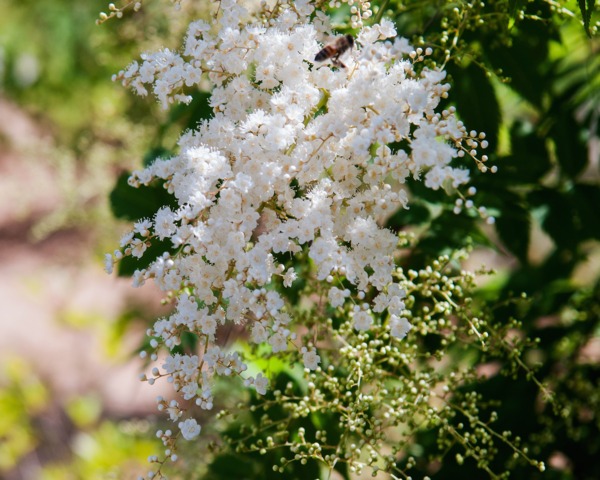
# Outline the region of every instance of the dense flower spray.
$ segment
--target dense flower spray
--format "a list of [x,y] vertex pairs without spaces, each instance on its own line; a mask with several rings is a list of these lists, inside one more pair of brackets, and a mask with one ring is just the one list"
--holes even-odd
[[[237,376],[262,395],[270,388],[266,372],[250,375],[242,353],[221,348],[216,339],[219,326],[229,323],[244,326],[252,343],[268,345],[272,354],[296,352],[308,371],[318,370],[322,361],[314,331],[295,316],[296,308],[282,292],[301,280],[308,285],[305,297],[327,308],[347,312],[349,331],[368,332],[374,328],[387,332],[396,341],[403,339],[412,328],[404,301],[407,293],[394,260],[399,240],[395,233],[381,227],[381,222],[399,208],[409,208],[409,198],[403,185],[409,177],[423,181],[427,188],[457,191],[469,182],[468,158],[483,170],[486,157],[477,158],[477,149],[486,147],[485,135],[467,131],[452,110],[435,111],[449,89],[443,70],[425,65],[431,50],[415,49],[397,34],[391,21],[364,26],[361,19],[370,17],[364,8],[357,9],[355,47],[343,53],[343,62],[315,62],[315,55],[335,37],[329,18],[310,1],[281,2],[272,11],[265,3],[253,10],[236,0],[222,0],[212,23],[197,21],[190,24],[181,54],[167,49],[146,55],[115,76],[142,96],[151,92],[166,109],[171,103],[192,101],[188,91],[210,82],[213,117],[181,135],[178,155],[158,160],[130,177],[131,186],[147,185],[159,179],[176,200],[177,208],[163,206],[151,219],[139,220],[121,242],[122,249],[107,257],[107,271],[126,254],[140,259],[155,240],[168,241],[172,248],[134,274],[135,285],[151,280],[175,297],[176,307],[170,316],[159,319],[149,331],[154,360],[161,345],[170,353],[147,381],[166,376],[183,398],[208,411],[214,406],[212,388],[216,376]],[[196,439],[202,429],[177,401],[159,399],[159,408],[167,412],[186,440]],[[198,337],[199,352],[192,354],[172,353],[186,331]],[[171,452],[176,434],[160,431],[159,435]]]

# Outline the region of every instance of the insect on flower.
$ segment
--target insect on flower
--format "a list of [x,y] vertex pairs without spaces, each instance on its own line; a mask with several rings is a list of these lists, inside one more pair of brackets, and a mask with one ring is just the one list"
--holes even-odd
[[335,42],[325,46],[322,50],[317,53],[314,60],[317,62],[321,62],[330,59],[335,66],[343,68],[347,68],[339,59],[340,56],[344,54],[347,50],[352,48],[354,44],[354,38],[349,34],[335,40]]

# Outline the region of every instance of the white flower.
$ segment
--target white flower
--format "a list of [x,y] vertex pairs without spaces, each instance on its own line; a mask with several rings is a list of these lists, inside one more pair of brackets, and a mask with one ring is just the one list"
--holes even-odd
[[183,374],[189,377],[195,376],[198,372],[198,356],[194,355],[193,356],[183,355],[181,365],[181,370]]
[[104,255],[104,268],[107,273],[110,274],[113,272],[114,263],[113,256],[108,253]]
[[213,398],[211,388],[209,384],[209,380],[207,377],[206,372],[204,372],[203,377],[203,381],[202,390],[200,395],[196,402],[197,405],[206,410],[211,410],[213,406]]
[[306,348],[303,348],[302,356],[304,365],[306,369],[312,370],[316,370],[321,360],[320,356],[317,353],[314,349],[310,350],[306,350]]
[[269,338],[268,342],[271,346],[274,353],[287,350],[287,339],[283,332],[278,331]]
[[206,352],[203,357],[204,362],[210,367],[211,367],[215,366],[221,357],[221,352],[219,347],[217,346],[211,346]]
[[195,419],[191,419],[191,418],[179,423],[178,426],[184,439],[189,441],[194,439],[199,435],[201,430],[201,426],[197,423]]
[[162,366],[163,369],[168,373],[172,373],[177,371],[180,369],[181,361],[181,356],[180,354],[176,354],[172,356],[168,356],[165,360],[165,362]]
[[152,228],[153,224],[149,219],[143,219],[139,221],[134,223],[134,232],[139,234],[143,236],[148,236],[149,232],[149,229]]
[[184,400],[189,400],[193,398],[197,395],[198,385],[194,382],[190,382],[181,388],[181,394],[182,392]]
[[216,332],[217,323],[214,317],[209,315],[204,315],[198,320],[198,324],[202,333],[210,336],[214,336]]
[[337,307],[342,306],[345,300],[346,295],[347,291],[339,289],[336,287],[332,287],[328,293],[328,298],[329,302],[332,307]]
[[126,246],[130,243],[134,236],[134,232],[132,231],[127,233],[122,236],[120,241],[120,245],[122,248]]
[[392,21],[383,18],[378,26],[380,37],[381,39],[395,37],[396,35],[396,30],[394,25]]
[[176,230],[175,220],[175,216],[173,212],[167,207],[163,207],[159,209],[155,215],[154,224],[155,222],[155,232],[160,240],[164,239],[172,235]]
[[353,318],[354,320],[354,329],[361,331],[365,331],[369,329],[373,322],[373,318],[368,312],[364,311],[360,311],[355,313]]
[[253,384],[258,394],[263,395],[265,395],[269,384],[267,378],[265,377],[260,373],[259,373],[254,380]]
[[140,239],[136,238],[134,238],[131,242],[131,254],[132,256],[137,258],[141,258],[148,247],[148,244],[144,241]]
[[406,318],[402,317],[398,318],[396,315],[391,315],[389,324],[391,336],[401,339],[405,337],[412,327]]
[[271,315],[275,316],[278,311],[283,308],[284,302],[281,296],[278,292],[274,291],[268,291],[266,297],[266,306]]
[[290,267],[286,272],[283,278],[283,281],[284,287],[289,288],[297,278],[297,274],[294,268]]
[[400,315],[405,308],[405,303],[401,300],[406,297],[406,291],[397,284],[393,283],[387,286],[387,293],[382,292],[375,298],[374,302],[373,311],[379,313],[387,309],[390,314],[395,315]]
[[174,422],[178,420],[183,414],[183,412],[179,406],[178,402],[174,400],[172,400],[166,410],[168,414],[170,419]]
[[257,323],[253,324],[252,331],[252,341],[256,343],[262,343],[268,340],[268,333],[262,323]]

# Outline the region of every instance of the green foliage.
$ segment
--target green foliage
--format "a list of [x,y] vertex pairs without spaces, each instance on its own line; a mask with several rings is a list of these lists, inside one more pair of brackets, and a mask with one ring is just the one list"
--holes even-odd
[[590,30],[590,22],[592,18],[592,14],[594,13],[595,5],[596,4],[595,0],[578,0],[579,8],[582,16],[584,28],[588,37],[592,37]]
[[[114,238],[114,219],[110,217],[105,199],[116,172],[135,167],[147,146],[145,137],[164,116],[156,104],[136,98],[110,80],[111,76],[138,56],[141,48],[150,48],[167,41],[172,30],[179,31],[158,2],[149,2],[148,8],[134,19],[101,26],[94,24],[99,12],[108,2],[101,0],[78,2],[66,0],[2,0],[0,20],[0,88],[4,102],[9,102],[28,114],[43,138],[33,138],[25,145],[7,145],[12,139],[0,138],[7,160],[19,168],[18,162],[33,161],[43,174],[48,170],[56,173],[57,190],[64,202],[36,225],[32,233],[37,239],[59,229],[85,226],[85,236],[99,243],[104,235]],[[134,478],[146,467],[147,456],[157,448],[148,422],[99,420],[96,416],[100,411],[106,416],[103,406],[88,398],[74,398],[67,407],[52,397],[53,391],[23,365],[6,362],[0,374],[0,478],[21,478],[21,471],[32,476],[30,462],[35,461],[35,468],[44,470],[36,478],[55,479]],[[27,205],[16,205],[20,222],[29,223]],[[173,141],[172,134],[166,127],[160,140],[166,142]],[[28,180],[37,188],[37,174]],[[36,208],[33,216],[36,220],[40,213]],[[61,422],[56,422],[54,415],[60,415]],[[145,310],[144,319],[151,315]]]
[[140,471],[145,468],[147,457],[155,451],[157,447],[156,441],[148,430],[149,424],[145,422],[137,422],[133,421],[116,423],[108,421],[104,421],[92,429],[78,433],[73,442],[74,457],[69,462],[51,464],[45,467],[40,478],[44,480],[58,480],[68,478],[87,480],[114,478],[135,478]]
[[33,419],[48,406],[48,391],[25,363],[16,359],[12,359],[5,364],[0,372],[0,408],[2,412],[0,419],[0,474],[10,471],[27,454],[35,449],[37,441],[33,424]]
[[[112,112],[121,114],[131,107],[133,101],[120,93],[116,95],[107,80],[124,63],[129,62],[134,50],[132,39],[126,41],[122,36],[120,48],[112,51],[106,48],[115,32],[99,29],[94,22],[97,10],[103,2],[90,2],[83,4],[55,0],[46,2],[24,1],[3,1],[3,15],[0,21],[0,40],[4,50],[4,70],[3,87],[15,100],[53,123],[56,135],[64,141],[77,143],[77,139],[99,119],[103,120]],[[29,73],[23,72],[22,62],[26,55],[31,59]]]
[[[496,285],[493,294],[486,288],[485,298],[495,298],[498,304],[493,316],[502,324],[518,317],[524,336],[540,339],[537,343],[523,348],[523,355],[541,368],[535,376],[553,396],[553,402],[540,404],[540,391],[531,382],[531,377],[518,373],[498,374],[470,385],[468,389],[482,396],[477,405],[498,404],[495,428],[499,431],[510,431],[528,443],[532,455],[552,466],[552,459],[566,459],[566,466],[552,468],[543,475],[516,463],[511,468],[511,478],[594,479],[600,475],[595,459],[599,453],[600,419],[598,415],[599,364],[581,358],[598,335],[599,283],[580,289],[573,272],[588,260],[589,241],[599,241],[600,205],[597,165],[590,164],[590,139],[600,135],[596,118],[600,102],[596,87],[600,80],[597,55],[593,55],[594,44],[584,39],[576,24],[565,22],[543,2],[510,2],[509,17],[516,19],[515,11],[524,8],[524,21],[516,20],[509,37],[486,26],[468,36],[471,42],[462,45],[464,58],[475,54],[483,70],[464,62],[451,67],[453,82],[450,98],[468,123],[491,133],[490,143],[497,153],[492,157],[499,170],[497,174],[477,177],[474,183],[479,190],[478,202],[496,213],[495,232],[503,245],[520,261],[501,284]],[[447,450],[435,445],[441,431],[436,429],[422,432],[419,440],[424,452],[418,465],[421,472],[437,479],[478,478],[477,463],[463,459],[457,465],[451,460],[459,455],[455,445]],[[491,241],[481,242],[474,222],[439,220],[452,215],[449,209],[442,209],[437,217],[413,216],[427,233],[417,246],[432,255],[443,245],[455,245],[457,238],[470,238],[474,243],[489,246]],[[532,266],[530,254],[537,248],[530,231],[536,222],[549,237],[553,247],[544,259]],[[502,80],[510,91],[493,81],[492,100],[479,101],[479,97],[490,95],[490,75],[502,71]],[[432,465],[426,461],[436,451],[445,458],[431,476]],[[509,146],[494,145],[495,132],[507,131]],[[527,292],[529,301],[515,303],[512,299],[520,292]],[[498,451],[498,458],[509,459],[512,454],[510,447]],[[453,425],[465,420],[457,416]],[[474,363],[485,364],[484,356]]]
[[150,218],[161,206],[176,206],[173,197],[160,185],[142,186],[138,188],[134,188],[128,185],[129,171],[121,174],[114,189],[111,193],[110,197],[113,214],[118,218],[136,221],[146,218]]
[[[157,447],[156,442],[148,432],[149,421],[132,421],[114,422],[98,419],[100,406],[96,399],[80,397],[73,400],[68,409],[68,416],[63,416],[63,423],[77,424],[79,429],[71,438],[71,444],[61,445],[65,452],[71,452],[74,456],[63,461],[42,466],[39,478],[46,480],[70,478],[87,480],[105,478],[111,475],[121,478],[126,478],[143,468],[146,459]],[[55,424],[52,417],[58,414],[50,396],[49,388],[33,373],[31,368],[20,360],[12,359],[3,367],[0,389],[0,406],[2,413],[0,420],[0,475],[5,475],[9,478],[20,478],[18,464],[34,453],[42,459],[53,447],[52,442],[65,432],[49,431],[47,426]]]

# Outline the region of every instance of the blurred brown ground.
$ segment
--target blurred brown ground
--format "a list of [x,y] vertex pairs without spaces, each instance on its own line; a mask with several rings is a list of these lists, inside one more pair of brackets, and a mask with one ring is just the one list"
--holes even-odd
[[[32,229],[41,218],[59,208],[63,199],[57,185],[55,171],[42,152],[37,159],[19,152],[44,151],[52,141],[38,124],[15,106],[0,97],[0,387],[5,363],[15,356],[26,361],[51,393],[51,406],[37,422],[47,442],[68,442],[71,428],[63,407],[71,400],[81,396],[95,397],[102,406],[101,417],[106,418],[127,418],[155,413],[155,397],[169,391],[158,384],[152,387],[137,380],[143,364],[132,354],[144,332],[129,332],[118,352],[107,353],[108,322],[113,322],[130,305],[159,305],[160,294],[150,285],[141,289],[132,289],[129,280],[107,275],[98,259],[94,257],[94,233],[80,228],[61,228],[39,242],[32,238]],[[10,479],[37,478],[28,474],[16,473]]]

